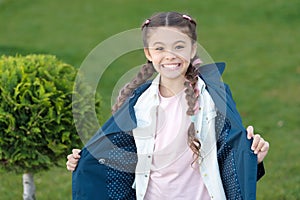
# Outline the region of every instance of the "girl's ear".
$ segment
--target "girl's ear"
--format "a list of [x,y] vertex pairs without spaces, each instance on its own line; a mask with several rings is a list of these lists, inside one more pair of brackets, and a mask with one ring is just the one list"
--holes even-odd
[[152,62],[152,57],[151,56],[148,48],[144,48],[144,53],[147,59]]
[[195,42],[192,46],[191,59],[195,57],[197,52],[197,43]]

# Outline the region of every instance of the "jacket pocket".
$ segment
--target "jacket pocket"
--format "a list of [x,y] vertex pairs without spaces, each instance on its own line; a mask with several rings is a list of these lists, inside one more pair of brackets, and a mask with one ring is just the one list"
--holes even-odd
[[212,111],[209,111],[203,114],[203,116],[202,123],[205,124],[209,124],[209,122],[217,116],[216,111],[214,110],[210,110]]

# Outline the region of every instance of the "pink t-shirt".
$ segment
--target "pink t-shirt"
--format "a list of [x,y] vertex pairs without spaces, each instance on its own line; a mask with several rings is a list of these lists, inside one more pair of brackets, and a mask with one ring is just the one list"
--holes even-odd
[[191,165],[194,159],[192,150],[189,148],[187,138],[187,131],[191,122],[189,116],[186,115],[187,108],[187,104],[184,91],[182,91],[174,96],[167,98],[160,96],[160,103],[157,115],[157,125],[155,139],[155,144],[149,182],[145,197],[145,200],[163,200],[167,199],[178,200],[209,200],[210,198],[206,188],[202,180],[199,170],[199,166],[197,161],[192,165]]

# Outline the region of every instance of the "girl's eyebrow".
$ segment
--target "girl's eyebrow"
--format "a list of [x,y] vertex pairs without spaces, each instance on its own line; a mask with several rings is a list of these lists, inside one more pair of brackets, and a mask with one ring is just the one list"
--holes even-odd
[[185,41],[179,40],[179,41],[174,42],[176,43],[187,43]]
[[[155,42],[154,41],[153,46],[158,45],[164,45],[164,43],[162,42]],[[186,43],[186,42],[182,40],[177,40],[179,41],[175,41],[174,44],[181,43]]]
[[164,43],[160,42],[155,42],[154,41],[153,46],[158,45],[164,45]]

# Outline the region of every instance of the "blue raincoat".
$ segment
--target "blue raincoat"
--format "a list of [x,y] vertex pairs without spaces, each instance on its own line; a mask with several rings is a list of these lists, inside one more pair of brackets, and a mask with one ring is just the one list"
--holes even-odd
[[[73,173],[72,180],[72,196],[73,200],[106,200],[110,199],[127,200],[136,200],[135,191],[132,187],[134,182],[137,159],[135,142],[131,132],[136,126],[136,119],[133,107],[142,93],[151,85],[151,81],[149,81],[136,89],[133,94],[124,104],[101,128],[89,141],[81,151],[81,156],[76,169]],[[247,139],[246,132],[232,96],[229,87],[221,81],[221,75],[225,68],[225,63],[215,63],[200,67],[200,76],[204,81],[208,91],[214,101],[218,111],[217,120],[224,125],[221,127],[216,127],[217,139],[217,154],[221,177],[224,189],[227,199],[231,199],[256,200],[256,183],[265,173],[263,163],[257,165],[257,157],[250,148],[253,141]]]

